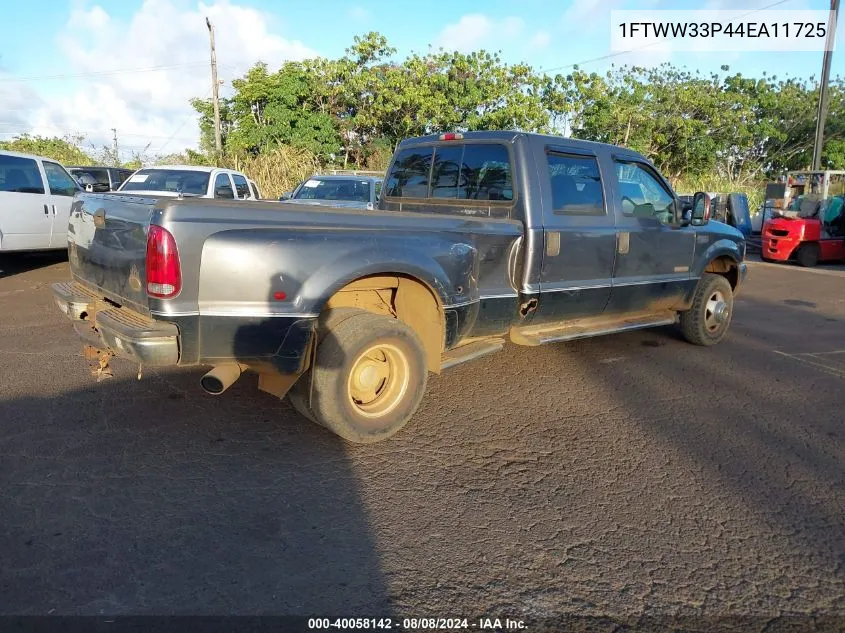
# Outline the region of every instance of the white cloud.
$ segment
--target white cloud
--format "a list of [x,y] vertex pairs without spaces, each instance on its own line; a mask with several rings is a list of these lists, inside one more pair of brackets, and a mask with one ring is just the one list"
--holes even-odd
[[[63,82],[61,91],[47,99],[28,116],[33,133],[54,135],[63,130],[84,132],[96,144],[111,143],[111,128],[116,128],[123,147],[141,148],[151,142],[150,152],[160,149],[166,152],[197,145],[198,127],[189,100],[194,97],[207,98],[211,92],[207,16],[214,25],[220,79],[227,83],[241,75],[255,62],[264,61],[274,68],[286,60],[301,59],[317,54],[299,41],[285,38],[266,29],[269,19],[259,11],[223,0],[207,4],[201,1],[192,9],[183,9],[179,0],[146,0],[128,22],[116,19],[100,6],[75,6],[56,40],[66,62],[67,73],[102,73],[98,75]],[[169,136],[176,134],[171,143],[162,148]],[[220,89],[226,94],[228,85]]]
[[525,29],[525,22],[519,17],[511,16],[500,19],[491,18],[483,14],[466,14],[456,23],[452,23],[443,28],[433,42],[434,48],[443,48],[447,50],[456,50],[462,52],[470,52],[489,45],[494,45],[503,38],[513,38],[521,36]]

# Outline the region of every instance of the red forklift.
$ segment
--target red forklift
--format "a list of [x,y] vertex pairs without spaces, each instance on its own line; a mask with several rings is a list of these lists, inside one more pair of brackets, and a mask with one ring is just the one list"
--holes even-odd
[[761,238],[761,255],[764,260],[785,262],[794,261],[802,266],[811,267],[820,262],[845,261],[845,171],[789,171],[782,182],[767,184]]

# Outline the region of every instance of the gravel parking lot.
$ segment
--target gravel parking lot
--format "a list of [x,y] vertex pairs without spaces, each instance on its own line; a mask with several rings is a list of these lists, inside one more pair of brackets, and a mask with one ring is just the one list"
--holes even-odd
[[749,616],[766,623],[779,616],[828,618],[821,628],[845,621],[845,272],[834,268],[811,270],[753,263],[727,341],[712,350],[689,346],[669,327],[540,348],[507,347],[505,352],[454,368],[433,379],[416,419],[395,439],[371,446],[351,446],[298,416],[290,406],[256,390],[256,377],[247,375],[220,398],[207,397],[198,386],[199,371],[149,371],[137,382],[137,367],[115,360],[114,378],[96,384],[70,325],[53,305],[49,283],[68,277],[67,261],[59,256],[3,256],[0,267],[0,614],[277,614],[465,617],[519,615],[523,617],[677,615],[708,619]]

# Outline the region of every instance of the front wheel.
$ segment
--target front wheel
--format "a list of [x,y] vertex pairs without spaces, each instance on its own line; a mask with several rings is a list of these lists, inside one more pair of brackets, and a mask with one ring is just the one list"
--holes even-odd
[[298,404],[310,413],[314,420],[350,442],[370,443],[386,439],[400,430],[410,419],[418,407],[427,384],[427,369],[423,347],[415,332],[404,323],[395,319],[362,311],[356,311],[323,334],[317,348],[315,363],[311,371],[311,404],[308,408],[303,399]]
[[814,243],[805,243],[798,248],[795,254],[795,259],[798,264],[803,267],[814,267],[818,262],[820,255],[820,248],[818,244]]
[[680,324],[682,333],[688,342],[703,346],[711,346],[721,341],[727,333],[732,317],[734,300],[731,285],[725,277],[711,273],[705,273],[701,278],[695,292],[692,304],[689,310],[680,313]]

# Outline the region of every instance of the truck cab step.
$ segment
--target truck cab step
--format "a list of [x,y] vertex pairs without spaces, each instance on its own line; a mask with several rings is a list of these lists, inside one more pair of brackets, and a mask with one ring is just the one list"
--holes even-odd
[[536,346],[553,342],[561,342],[637,329],[674,324],[677,319],[676,311],[664,310],[666,311],[643,313],[631,313],[619,315],[603,315],[595,317],[517,328],[511,328],[510,333],[511,340],[516,344],[528,346]]
[[485,355],[499,351],[504,347],[505,340],[501,338],[486,338],[467,342],[444,353],[441,360],[441,370],[478,358]]

